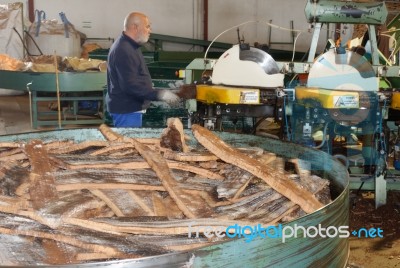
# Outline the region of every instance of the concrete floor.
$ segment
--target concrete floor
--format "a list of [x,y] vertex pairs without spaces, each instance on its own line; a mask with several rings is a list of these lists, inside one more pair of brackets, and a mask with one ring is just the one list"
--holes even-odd
[[23,95],[19,96],[0,96],[0,135],[4,135],[24,132],[28,132],[33,131],[30,121],[29,102],[28,95]]
[[[11,96],[0,96],[0,135],[7,135],[11,134],[31,132],[49,130],[53,130],[58,129],[58,126],[41,126],[36,129],[32,128],[29,101],[29,97],[28,93],[23,95]],[[65,129],[83,127],[96,127],[99,125],[75,125],[71,123],[71,125],[63,125],[62,128]],[[48,108],[48,103],[44,102],[40,103],[40,110],[46,110],[50,111]]]

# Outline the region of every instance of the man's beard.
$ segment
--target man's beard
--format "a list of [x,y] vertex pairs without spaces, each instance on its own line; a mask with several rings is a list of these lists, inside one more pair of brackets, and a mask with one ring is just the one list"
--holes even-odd
[[149,38],[149,36],[145,35],[143,35],[139,37],[138,43],[140,44],[144,44],[148,42]]

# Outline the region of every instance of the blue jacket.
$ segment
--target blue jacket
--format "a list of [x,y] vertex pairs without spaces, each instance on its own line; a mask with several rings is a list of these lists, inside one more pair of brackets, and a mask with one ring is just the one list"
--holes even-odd
[[157,90],[153,88],[150,74],[139,45],[132,39],[123,33],[112,45],[109,52],[107,62],[107,93],[106,100],[107,108],[110,113],[114,113],[123,114],[135,112],[145,109],[149,102],[157,100]]

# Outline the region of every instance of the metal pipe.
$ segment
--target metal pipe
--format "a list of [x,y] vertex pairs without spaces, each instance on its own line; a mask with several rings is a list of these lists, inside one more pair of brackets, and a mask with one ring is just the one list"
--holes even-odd
[[29,87],[32,83],[33,82],[31,82],[27,84],[26,87],[27,90],[29,95],[29,104],[30,118],[31,128],[33,128],[33,124],[32,111],[32,100],[31,91]]
[[295,99],[295,89],[293,88],[285,88],[284,87],[283,92],[288,92],[292,93],[292,101],[296,100]]
[[203,19],[203,37],[204,40],[208,40],[208,0],[204,0],[203,5],[204,18]]
[[32,24],[33,23],[35,18],[34,7],[34,0],[28,0],[28,10],[29,20]]
[[55,68],[56,86],[57,97],[58,115],[58,121],[59,129],[61,129],[61,109],[60,92],[59,82],[58,69],[58,63],[57,58],[56,51],[54,51],[54,62]]

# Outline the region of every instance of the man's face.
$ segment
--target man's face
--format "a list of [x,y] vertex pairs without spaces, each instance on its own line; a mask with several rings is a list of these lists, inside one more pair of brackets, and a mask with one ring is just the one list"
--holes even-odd
[[151,26],[149,21],[147,17],[145,18],[143,18],[140,25],[137,25],[137,41],[139,44],[143,44],[148,42],[150,36],[151,30]]

